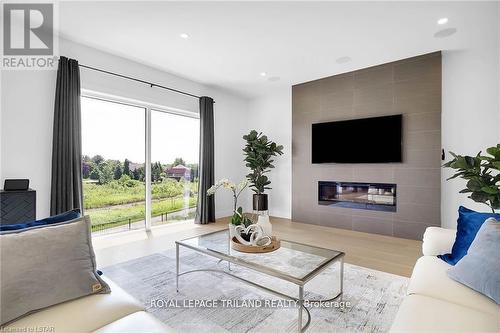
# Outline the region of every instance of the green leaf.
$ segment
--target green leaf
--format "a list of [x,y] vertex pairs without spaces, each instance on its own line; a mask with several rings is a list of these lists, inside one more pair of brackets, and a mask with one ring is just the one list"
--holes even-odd
[[474,192],[468,197],[477,202],[483,203],[486,203],[488,200],[488,195],[481,192]]
[[456,162],[454,161],[456,160],[451,160],[443,164],[443,167],[447,167],[451,168],[452,163]]
[[466,159],[462,156],[458,156],[451,164],[450,166],[453,168],[460,169],[467,169],[468,167],[468,165]]
[[467,186],[468,189],[472,191],[480,191],[482,188],[483,187],[480,181],[473,179],[472,179],[468,181],[466,186]]
[[486,149],[487,153],[495,157],[496,158],[500,158],[500,148],[496,147],[491,147]]
[[481,188],[481,191],[486,193],[489,194],[496,194],[500,192],[499,188],[498,188],[495,186],[485,186]]
[[463,176],[463,174],[464,173],[460,172],[458,173],[457,173],[452,176],[448,178],[446,179],[449,180],[459,177]]
[[473,157],[469,156],[465,156],[465,160],[467,164],[468,169],[469,168],[471,168],[475,167],[478,163],[476,163],[476,159]]

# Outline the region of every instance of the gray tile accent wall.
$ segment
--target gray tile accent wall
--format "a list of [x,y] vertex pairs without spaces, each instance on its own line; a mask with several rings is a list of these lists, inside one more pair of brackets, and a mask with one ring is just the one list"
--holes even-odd
[[[300,222],[420,240],[426,227],[440,225],[441,129],[441,52],[437,52],[296,85],[292,89],[292,220]],[[377,164],[311,164],[311,124],[314,123],[388,115],[403,114],[403,163]],[[389,183],[397,184],[398,212],[382,212],[317,205],[317,184],[319,180],[330,181],[351,181]],[[341,139],[334,144],[343,144]]]

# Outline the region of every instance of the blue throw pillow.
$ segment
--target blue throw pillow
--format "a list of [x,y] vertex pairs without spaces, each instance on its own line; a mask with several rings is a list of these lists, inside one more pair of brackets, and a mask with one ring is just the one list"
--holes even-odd
[[60,214],[48,217],[44,219],[29,222],[18,224],[4,225],[0,225],[0,231],[4,231],[19,230],[28,228],[41,226],[69,221],[81,217],[80,209],[75,209]]
[[469,249],[468,253],[453,267],[447,271],[448,276],[454,280],[463,284],[488,297],[500,305],[500,222],[490,218],[481,227]]
[[452,252],[444,255],[439,255],[438,257],[451,265],[454,265],[467,254],[467,252],[477,233],[485,221],[489,218],[495,218],[496,220],[500,220],[500,214],[492,213],[479,213],[464,207],[460,205],[459,212],[459,216],[457,226],[457,230],[455,242],[452,248]]

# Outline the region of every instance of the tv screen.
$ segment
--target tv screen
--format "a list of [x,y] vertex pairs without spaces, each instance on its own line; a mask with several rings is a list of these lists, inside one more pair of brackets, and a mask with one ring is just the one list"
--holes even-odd
[[312,163],[379,163],[402,162],[402,115],[394,115],[388,116],[341,121],[312,124]]

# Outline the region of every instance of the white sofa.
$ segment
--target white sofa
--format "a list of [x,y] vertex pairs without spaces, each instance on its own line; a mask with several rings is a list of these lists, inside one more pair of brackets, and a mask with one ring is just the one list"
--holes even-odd
[[23,317],[2,328],[6,332],[36,332],[59,333],[87,333],[91,332],[108,333],[122,332],[127,333],[138,333],[142,332],[157,333],[174,332],[170,328],[149,314],[144,311],[144,307],[135,299],[110,280],[103,277],[111,289],[111,294],[97,294],[80,298],[75,300],[52,306]]
[[500,332],[500,306],[487,297],[449,278],[446,273],[451,266],[440,259],[436,255],[450,253],[455,238],[456,230],[446,229],[435,227],[430,227],[425,230],[423,241],[423,256],[418,259],[413,271],[408,288],[406,297],[401,305],[391,328],[391,332]]

